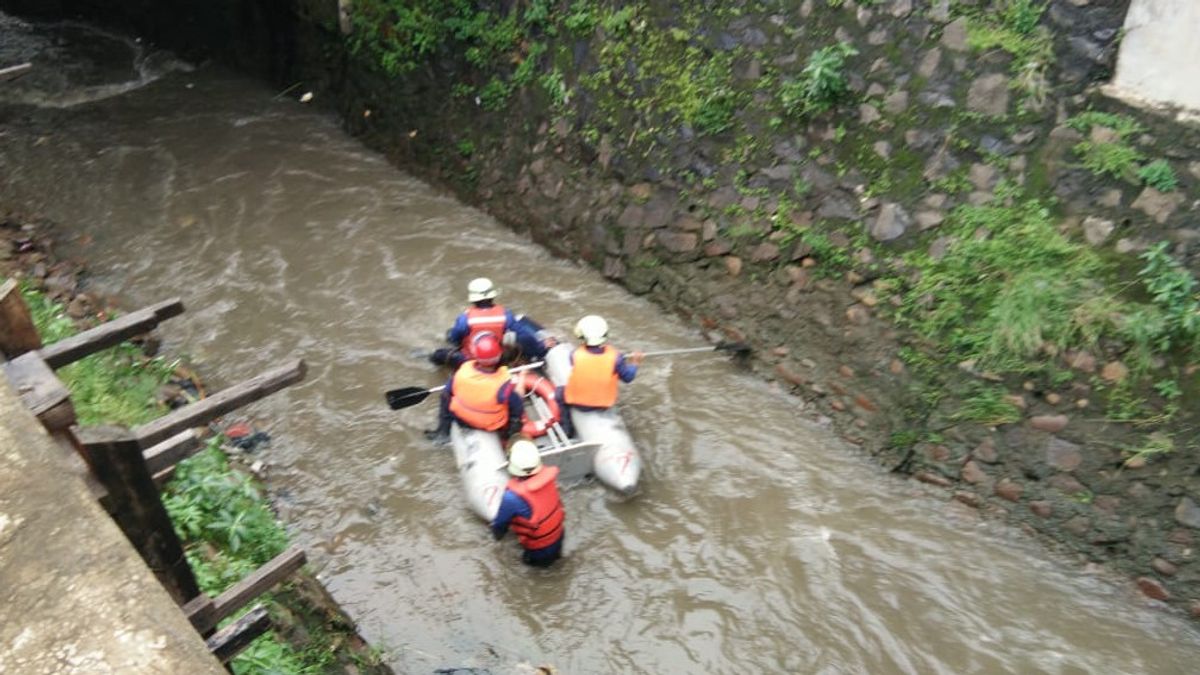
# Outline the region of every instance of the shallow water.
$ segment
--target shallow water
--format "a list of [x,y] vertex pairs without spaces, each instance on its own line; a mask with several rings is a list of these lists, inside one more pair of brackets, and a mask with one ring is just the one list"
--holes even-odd
[[[388,411],[381,392],[399,386],[440,384],[444,376],[413,354],[434,346],[463,304],[468,279],[490,275],[502,289],[502,301],[565,334],[581,313],[604,314],[619,347],[657,349],[704,345],[701,335],[586,269],[556,259],[481,213],[399,171],[340,131],[335,118],[216,68],[166,71],[147,83],[137,69],[85,63],[80,72],[107,72],[102,85],[138,81],[123,94],[71,106],[60,89],[44,107],[7,115],[0,137],[3,201],[47,214],[83,235],[70,249],[90,263],[96,288],[121,295],[130,308],[180,295],[189,311],[162,327],[168,351],[190,354],[215,384],[228,384],[296,356],[310,365],[307,380],[241,412],[269,430],[274,441],[258,455],[270,465],[270,485],[290,532],[368,639],[385,649],[399,673],[469,666],[506,674],[549,663],[563,672],[1028,673],[1187,673],[1200,652],[1197,632],[1128,589],[1081,573],[1075,563],[1056,559],[1022,536],[979,524],[970,512],[925,495],[917,485],[893,480],[805,416],[798,403],[713,354],[650,360],[622,396],[627,422],[645,460],[642,490],[628,501],[590,484],[566,491],[568,555],[550,571],[524,568],[511,537],[497,544],[461,501],[450,454],[430,447],[419,431],[434,419],[433,402],[398,412]],[[38,101],[36,86],[10,99],[0,83],[0,103]]]

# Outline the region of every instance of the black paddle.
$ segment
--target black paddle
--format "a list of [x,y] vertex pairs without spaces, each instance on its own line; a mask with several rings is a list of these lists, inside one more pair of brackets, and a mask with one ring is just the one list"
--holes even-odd
[[[430,394],[442,391],[446,385],[442,385],[433,388],[407,387],[387,391],[385,395],[390,409],[397,410],[413,406],[425,400]],[[508,369],[510,373],[520,372],[537,368],[543,366],[544,362],[539,361]]]

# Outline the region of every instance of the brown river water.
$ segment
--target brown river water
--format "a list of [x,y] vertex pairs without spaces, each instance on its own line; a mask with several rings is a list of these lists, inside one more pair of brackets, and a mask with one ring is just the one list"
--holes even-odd
[[[453,668],[515,674],[545,663],[567,673],[1189,673],[1200,655],[1200,635],[1184,620],[1157,608],[1128,588],[1053,555],[1021,534],[986,523],[914,484],[893,479],[802,413],[800,404],[716,355],[650,358],[622,398],[627,423],[645,461],[641,491],[623,500],[598,485],[576,486],[563,494],[568,513],[566,558],[548,571],[524,568],[512,537],[497,543],[463,503],[451,454],[431,447],[420,433],[435,417],[433,401],[396,413],[385,407],[382,393],[397,386],[441,384],[444,376],[414,354],[435,345],[464,303],[466,281],[487,274],[502,288],[502,301],[566,335],[577,316],[594,312],[608,317],[618,347],[651,349],[703,346],[703,335],[587,269],[555,258],[484,214],[398,170],[342,132],[332,115],[211,66],[190,70],[158,55],[159,72],[93,68],[99,89],[27,78],[19,88],[0,84],[0,103],[40,102],[0,117],[0,201],[43,213],[85,236],[68,251],[88,260],[95,288],[120,295],[129,308],[180,295],[189,311],[162,328],[168,351],[192,356],[211,379],[228,384],[296,356],[310,365],[307,380],[243,411],[269,430],[274,441],[257,455],[269,464],[271,490],[286,526],[330,590],[399,672],[426,673]],[[58,28],[13,26],[0,24],[10,57],[46,49],[36,38]],[[112,43],[63,60],[128,53],[137,46],[114,37],[74,28],[86,40]]]

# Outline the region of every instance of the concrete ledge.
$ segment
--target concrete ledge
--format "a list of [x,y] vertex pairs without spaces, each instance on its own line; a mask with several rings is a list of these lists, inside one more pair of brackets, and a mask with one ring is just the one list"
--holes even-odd
[[1114,79],[1108,93],[1138,105],[1155,104],[1181,108],[1193,112],[1200,110],[1200,3],[1195,0],[1132,0],[1127,14]]
[[5,378],[0,377],[0,673],[105,673],[222,674],[226,672],[108,515],[101,509],[58,446],[20,402]]

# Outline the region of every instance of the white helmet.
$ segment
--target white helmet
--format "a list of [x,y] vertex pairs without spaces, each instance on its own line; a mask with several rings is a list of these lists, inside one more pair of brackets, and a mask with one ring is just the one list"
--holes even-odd
[[538,472],[542,465],[539,451],[537,447],[532,441],[522,439],[514,442],[510,448],[508,466],[508,470],[511,475],[518,477],[525,477],[530,476]]
[[472,303],[495,298],[498,294],[497,290],[490,279],[481,277],[471,280],[468,285],[468,301]]
[[601,346],[607,341],[608,326],[607,322],[602,317],[595,315],[589,315],[580,319],[575,326],[575,335],[579,338],[583,340],[585,345],[590,346]]

